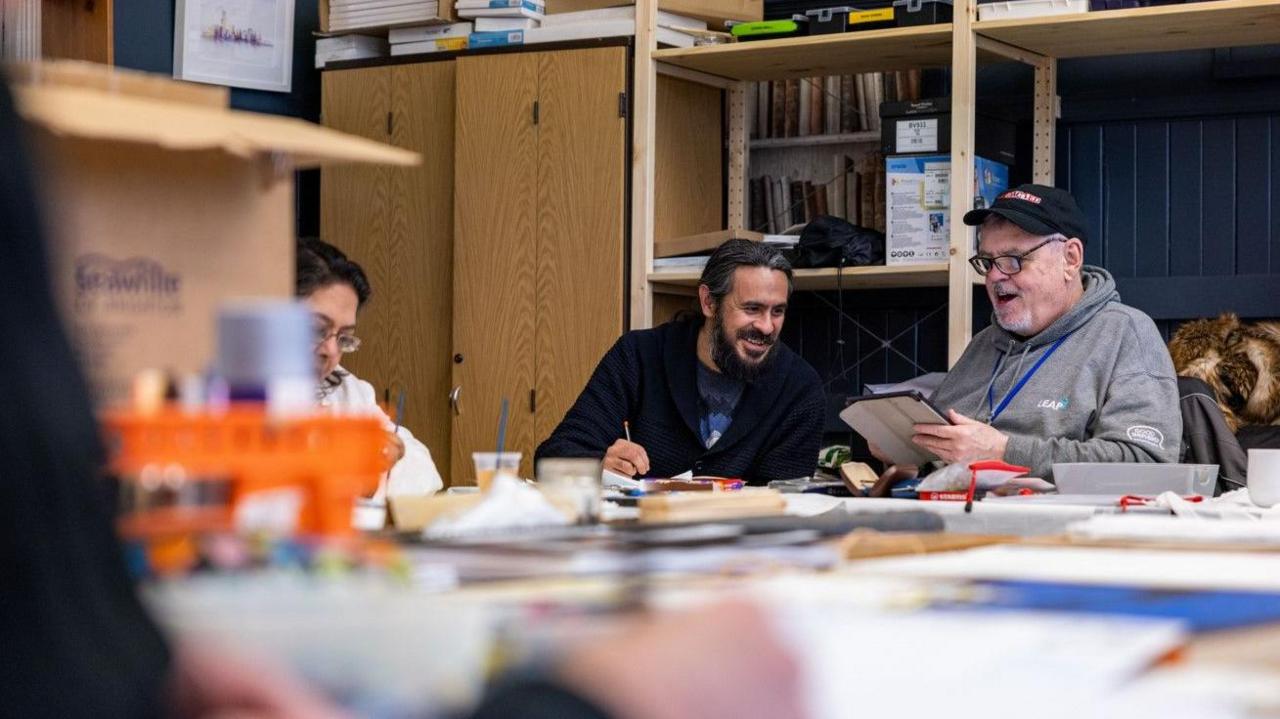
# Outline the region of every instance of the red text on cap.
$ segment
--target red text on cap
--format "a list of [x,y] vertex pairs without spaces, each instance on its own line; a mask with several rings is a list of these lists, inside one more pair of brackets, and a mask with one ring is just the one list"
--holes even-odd
[[1042,198],[1027,192],[1019,190],[1010,190],[999,195],[997,199],[1014,199],[1026,201],[1037,205],[1042,202]]

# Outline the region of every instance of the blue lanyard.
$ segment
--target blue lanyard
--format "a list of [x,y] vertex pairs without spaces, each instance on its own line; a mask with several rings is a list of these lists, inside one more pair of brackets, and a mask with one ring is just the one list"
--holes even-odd
[[[1010,390],[992,413],[989,420],[989,424],[994,424],[995,420],[1006,408],[1012,400],[1023,388],[1031,378],[1049,358],[1074,332],[1074,330],[1055,341],[1049,348],[1017,382]],[[988,388],[988,404],[989,410],[994,403],[994,382]],[[993,369],[993,380],[1006,355],[1002,355],[997,361]]]

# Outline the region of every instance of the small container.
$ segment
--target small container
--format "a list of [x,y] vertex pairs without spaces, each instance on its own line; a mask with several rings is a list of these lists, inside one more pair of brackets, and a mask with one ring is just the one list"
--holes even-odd
[[807,20],[807,28],[809,36],[816,35],[838,33],[849,31],[849,17],[854,8],[847,6],[836,7],[807,10],[804,15]]
[[953,18],[953,0],[894,0],[894,6],[897,26],[902,27],[926,25],[951,22]]
[[1053,478],[1060,494],[1091,495],[1126,495],[1155,496],[1168,490],[1180,495],[1214,496],[1218,473],[1218,465],[1153,463],[1118,463],[1057,463],[1053,465]]
[[978,4],[978,21],[1037,17],[1088,12],[1090,0],[999,0],[995,2],[983,3]]
[[753,22],[739,23],[732,26],[731,33],[737,40],[743,42],[794,37],[804,34],[801,21],[792,20],[769,20]]
[[596,523],[599,519],[601,510],[602,474],[602,464],[600,460],[591,458],[546,458],[538,461],[536,471],[539,488],[549,495],[561,497],[574,509],[578,523]]

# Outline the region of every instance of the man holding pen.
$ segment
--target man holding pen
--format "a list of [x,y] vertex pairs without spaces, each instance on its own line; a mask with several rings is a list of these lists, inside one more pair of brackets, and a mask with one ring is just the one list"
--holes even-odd
[[690,470],[693,474],[740,478],[751,484],[812,475],[816,467],[826,401],[817,374],[803,359],[779,342],[792,284],[792,267],[777,249],[747,240],[730,240],[715,250],[703,271],[698,289],[701,317],[625,333],[603,358],[580,396],[550,437],[537,449],[536,457],[602,457],[605,469],[628,476],[670,477]]

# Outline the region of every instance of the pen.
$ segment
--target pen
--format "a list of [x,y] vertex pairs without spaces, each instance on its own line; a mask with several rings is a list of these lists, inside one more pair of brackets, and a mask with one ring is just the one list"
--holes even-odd
[[629,442],[632,441],[630,432],[629,427],[629,421],[624,420],[623,424],[624,428],[625,439]]
[[976,487],[977,473],[977,469],[971,469],[971,480],[966,495],[966,499],[964,509],[964,513],[971,513],[972,511]]
[[402,424],[404,406],[406,394],[402,388],[398,395],[396,407],[395,422],[395,430],[398,434],[398,430]]

